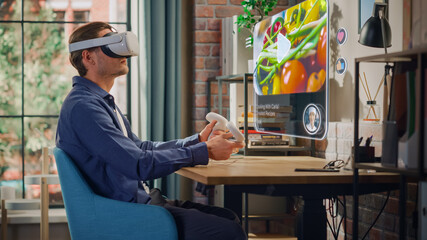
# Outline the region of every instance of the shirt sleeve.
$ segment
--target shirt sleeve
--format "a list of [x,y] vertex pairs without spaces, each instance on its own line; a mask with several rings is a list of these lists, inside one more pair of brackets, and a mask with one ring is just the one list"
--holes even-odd
[[[94,101],[78,103],[74,106],[71,112],[71,123],[76,134],[87,151],[108,165],[130,178],[142,180],[150,180],[166,176],[183,167],[208,163],[208,153],[206,144],[202,142],[194,142],[193,136],[186,140],[171,141],[164,143],[156,143],[148,141],[139,141],[135,142],[131,139],[124,136],[121,130],[117,128],[113,121],[113,116],[100,104]],[[131,138],[137,138],[133,133]]]

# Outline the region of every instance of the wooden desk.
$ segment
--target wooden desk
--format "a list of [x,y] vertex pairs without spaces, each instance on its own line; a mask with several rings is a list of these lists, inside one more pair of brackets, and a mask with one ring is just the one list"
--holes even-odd
[[[294,168],[322,168],[328,161],[324,159],[309,157],[288,157],[238,156],[226,161],[212,161],[206,166],[189,167],[178,170],[177,174],[207,185],[224,185],[224,207],[231,209],[242,217],[242,193],[248,193],[263,194],[275,196],[302,196],[304,200],[304,210],[300,227],[302,235],[300,239],[322,239],[326,239],[326,212],[323,206],[323,199],[343,195],[352,195],[353,189],[353,171],[329,172],[295,172]],[[363,194],[398,189],[399,175],[390,173],[360,173],[359,193]]]

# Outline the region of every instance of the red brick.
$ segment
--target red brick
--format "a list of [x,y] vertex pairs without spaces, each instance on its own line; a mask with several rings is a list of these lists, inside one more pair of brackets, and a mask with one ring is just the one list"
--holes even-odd
[[211,5],[223,5],[227,3],[227,0],[208,0],[208,4]]
[[195,17],[210,18],[214,16],[214,7],[212,6],[197,6],[197,4],[194,10],[195,12]]
[[194,119],[198,120],[202,120],[205,119],[207,112],[207,108],[195,108],[193,112],[193,115]]
[[384,210],[384,212],[393,214],[397,215],[398,213],[399,204],[399,200],[396,198],[390,197],[386,206]]
[[206,82],[196,82],[194,85],[195,91],[194,89],[194,94],[197,95],[206,94],[207,90]]
[[210,58],[205,58],[205,65],[206,69],[212,69],[214,70],[219,69],[219,61],[220,61],[218,57],[214,57]]
[[195,80],[197,81],[201,81],[206,82],[208,79],[209,78],[217,76],[217,71],[212,71],[200,70],[196,70],[195,75]]
[[224,108],[225,107],[229,107],[230,106],[229,101],[229,96],[222,96],[222,107]]
[[194,22],[194,30],[205,30],[206,28],[206,19],[200,18],[196,18]]
[[[217,95],[218,93],[218,84],[216,83],[211,83],[211,95]],[[222,89],[222,93],[223,95],[227,94],[227,87],[223,86]]]
[[268,15],[271,16],[272,16],[287,9],[288,8],[281,7],[278,7],[274,8],[271,12],[270,11]]
[[219,45],[213,45],[211,49],[211,56],[220,56],[220,51],[221,49]]
[[211,32],[199,31],[195,31],[195,42],[198,43],[219,43],[221,39],[221,33],[219,32]]
[[230,0],[230,3],[234,5],[238,5],[241,6],[241,2],[244,0]]
[[399,234],[397,233],[388,232],[384,232],[384,239],[391,240],[398,240],[399,238]]
[[195,102],[194,106],[197,107],[207,107],[207,96],[205,95],[196,95],[195,98]]
[[289,6],[289,1],[287,0],[279,0],[276,6]]
[[205,63],[204,65],[205,59],[202,57],[195,57],[194,60],[194,65],[196,69],[204,69],[205,65]]
[[198,44],[197,43],[194,47],[194,55],[197,56],[209,56],[211,47],[210,45],[202,44],[204,45]]
[[234,6],[217,6],[215,9],[215,15],[217,18],[221,18],[230,17],[234,15],[239,15],[244,13],[243,9],[242,7]]
[[380,230],[376,228],[372,228],[369,233],[369,240],[380,240],[381,238],[381,230]]
[[208,19],[207,22],[207,29],[210,30],[217,30],[219,31],[221,26],[222,20],[220,19]]

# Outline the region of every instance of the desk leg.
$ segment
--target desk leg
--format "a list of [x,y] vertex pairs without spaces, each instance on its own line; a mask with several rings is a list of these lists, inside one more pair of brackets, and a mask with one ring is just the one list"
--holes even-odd
[[314,239],[317,240],[322,239],[326,239],[326,232],[327,228],[326,221],[326,212],[325,208],[323,204],[323,199],[318,199],[304,198],[304,207],[302,217],[302,222],[300,222],[301,226],[297,227],[300,229],[302,237],[301,239],[306,240],[310,240]]
[[224,207],[233,211],[236,213],[240,220],[241,222],[242,220],[242,192],[238,191],[233,191],[232,187],[225,185],[224,188]]

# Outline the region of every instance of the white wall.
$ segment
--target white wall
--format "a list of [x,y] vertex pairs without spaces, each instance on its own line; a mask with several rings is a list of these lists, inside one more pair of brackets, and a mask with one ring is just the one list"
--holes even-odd
[[[354,120],[354,83],[359,78],[355,76],[355,67],[354,58],[361,57],[385,53],[384,49],[367,47],[358,43],[359,34],[358,33],[358,23],[359,5],[358,0],[329,0],[330,27],[330,41],[335,41],[336,32],[338,28],[343,27],[347,29],[349,37],[347,41],[344,45],[340,46],[334,43],[330,49],[330,121],[336,121],[347,122]],[[389,0],[389,21],[392,31],[392,47],[388,49],[388,53],[402,50],[402,9],[403,5],[402,0]],[[381,80],[384,72],[384,64],[370,64],[360,64],[360,73],[365,72],[371,94],[374,95]],[[346,58],[348,65],[348,71],[342,75],[335,74],[335,60],[331,56],[335,54],[336,56]],[[366,104],[367,99],[362,88],[360,90],[360,101]],[[377,97],[377,104],[382,107],[382,87]],[[335,20],[339,24],[332,24]]]

